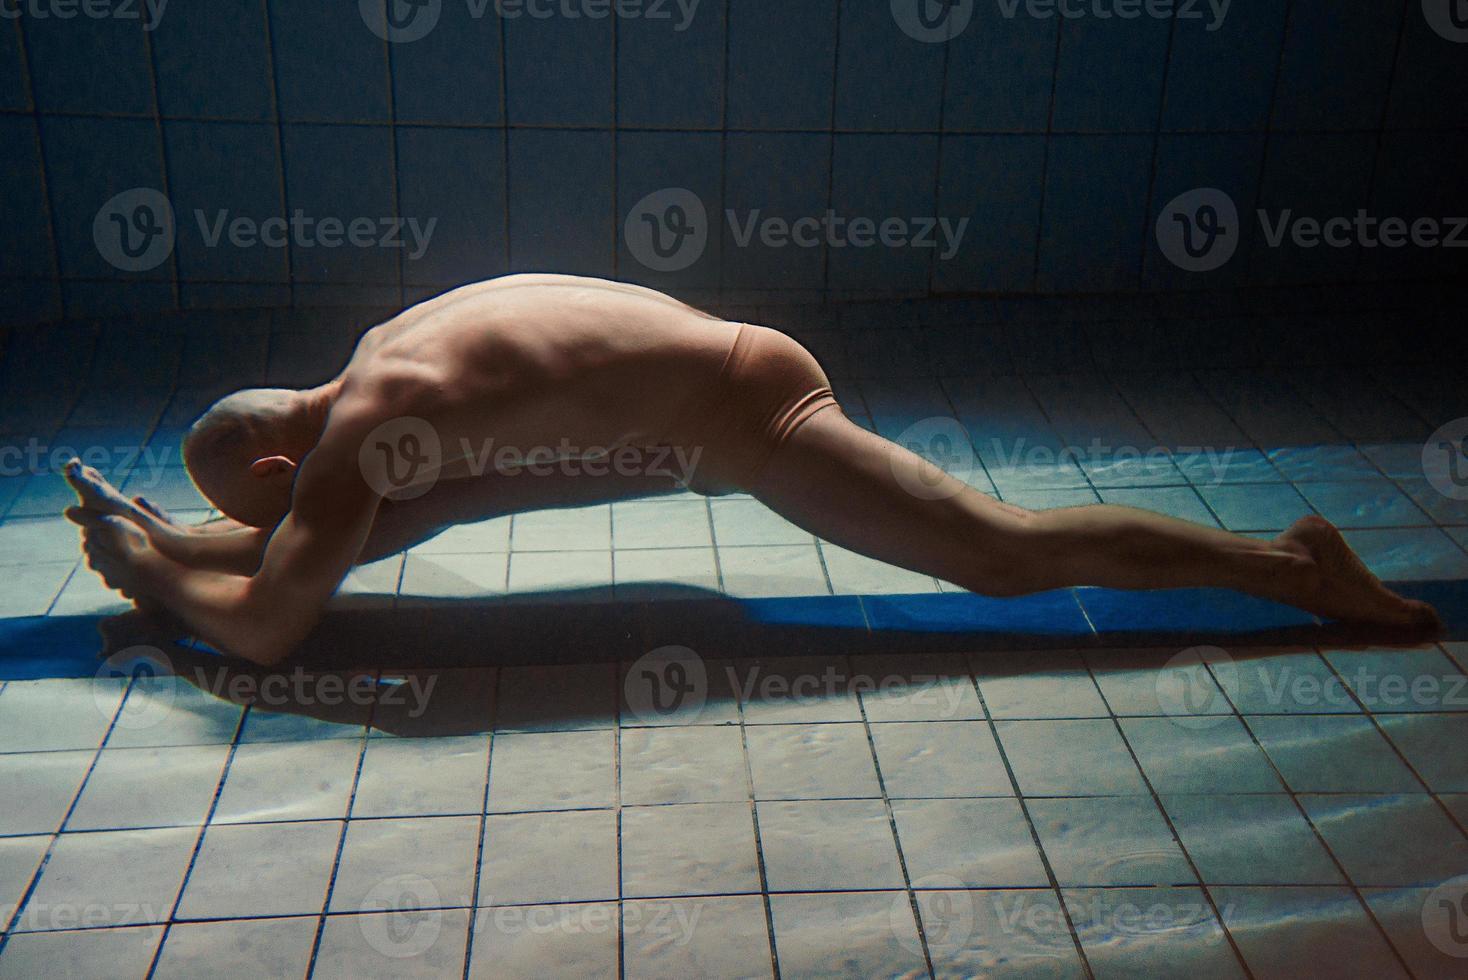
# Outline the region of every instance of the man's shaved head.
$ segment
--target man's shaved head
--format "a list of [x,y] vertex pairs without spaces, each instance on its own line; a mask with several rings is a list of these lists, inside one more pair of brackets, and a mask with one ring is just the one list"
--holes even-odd
[[[314,436],[303,431],[310,425],[300,392],[290,389],[257,388],[238,391],[219,400],[192,424],[182,444],[183,459],[196,486],[222,513],[243,523],[264,527],[276,524],[289,508],[291,471],[280,480],[281,469],[290,471],[310,447]],[[293,465],[266,466],[261,462],[283,457]]]

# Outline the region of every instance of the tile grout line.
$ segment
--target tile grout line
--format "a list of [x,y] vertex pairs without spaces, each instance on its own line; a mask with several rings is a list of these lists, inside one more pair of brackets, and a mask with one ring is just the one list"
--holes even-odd
[[1135,770],[1145,786],[1151,800],[1194,878],[1197,886],[1209,908],[1237,962],[1249,980],[1254,980],[1255,975],[1231,930],[1225,922],[1215,898],[1206,886],[1200,868],[1182,840],[1172,816],[1167,810],[1151,778],[1146,771],[1132,743],[1096,677],[1087,651],[1077,651],[1077,657],[1106,709],[1113,727],[1126,750]]
[[974,654],[960,654],[963,660],[968,682],[975,692],[990,734],[1009,780],[1013,796],[1020,808],[1030,835],[1031,842],[1040,860],[1049,883],[1050,892],[1055,896],[1059,910],[1065,921],[1073,947],[1086,977],[1095,980],[1095,973],[1090,964],[1056,873],[1036,827],[1032,813],[1009,758],[1009,754],[1000,738],[996,720],[989,709],[974,667]]
[[[1413,975],[1404,958],[1349,874],[1343,862],[1318,828],[1299,798],[1299,794],[1286,778],[1249,723],[1248,716],[1242,712],[1224,684],[1220,683],[1211,663],[1201,660],[1201,665],[1218,691],[1222,694],[1254,746],[1267,763],[1299,815],[1331,861],[1344,884],[1386,944],[1387,948],[1409,976]],[[1332,667],[1315,647],[1306,648],[1334,674]]]
[[[892,804],[882,772],[881,763],[867,714],[864,698],[861,692],[853,690],[852,695],[858,709],[869,755],[878,784],[881,801],[892,837],[908,903],[914,922],[921,951],[930,980],[936,976],[934,964],[921,911],[914,888],[898,829]],[[848,669],[848,677],[855,676],[849,657],[845,657]]]
[[492,668],[494,680],[494,692],[487,721],[484,780],[479,817],[479,834],[476,843],[476,854],[470,898],[471,906],[466,942],[462,980],[469,980],[474,951],[474,945],[478,930],[485,844],[488,833],[490,780],[493,772],[493,758],[496,740],[495,726],[498,719],[500,697],[502,690],[500,668]]
[[745,783],[748,794],[748,804],[752,822],[757,868],[768,940],[772,980],[781,980],[781,973],[776,943],[776,934],[768,875],[759,817],[758,800],[753,775],[743,697],[737,689],[731,692],[736,711],[738,731],[740,739]]

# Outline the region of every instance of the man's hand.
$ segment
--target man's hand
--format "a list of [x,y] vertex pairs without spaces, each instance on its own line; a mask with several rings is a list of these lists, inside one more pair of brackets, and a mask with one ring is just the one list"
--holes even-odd
[[131,521],[115,515],[100,514],[80,509],[72,519],[83,527],[83,548],[89,567],[100,575],[108,587],[120,592],[126,597],[143,603],[151,598],[157,586],[152,577],[158,566],[158,555],[144,531]]

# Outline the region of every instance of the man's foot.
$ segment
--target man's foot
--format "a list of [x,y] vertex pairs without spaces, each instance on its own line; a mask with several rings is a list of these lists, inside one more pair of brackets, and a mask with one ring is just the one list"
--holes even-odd
[[1440,629],[1442,624],[1435,610],[1428,603],[1407,599],[1386,588],[1351,549],[1337,528],[1325,519],[1313,515],[1302,518],[1275,540],[1275,545],[1302,558],[1301,583],[1285,597],[1291,604],[1325,617],[1350,622],[1372,623],[1428,630]]
[[82,507],[99,515],[117,515],[137,522],[142,508],[116,488],[97,471],[74,458],[64,466],[64,476],[67,482],[77,494]]

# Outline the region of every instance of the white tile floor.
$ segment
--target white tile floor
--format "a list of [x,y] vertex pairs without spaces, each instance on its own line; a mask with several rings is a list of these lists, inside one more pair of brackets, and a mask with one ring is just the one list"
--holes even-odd
[[[648,681],[626,664],[442,671],[420,707],[425,726],[472,716],[479,733],[396,738],[376,727],[388,686],[365,686],[360,720],[327,724],[258,705],[222,709],[179,680],[7,682],[0,690],[0,915],[6,922],[0,977],[237,975],[485,977],[948,975],[1016,970],[1032,976],[1448,976],[1467,951],[1440,920],[1440,894],[1461,895],[1468,872],[1468,768],[1459,749],[1468,727],[1463,645],[1402,650],[1237,650],[1233,656],[1169,660],[1168,651],[1071,651],[693,663],[709,700],[671,725],[646,726],[633,710]],[[344,675],[301,675],[291,711],[347,689]]]

